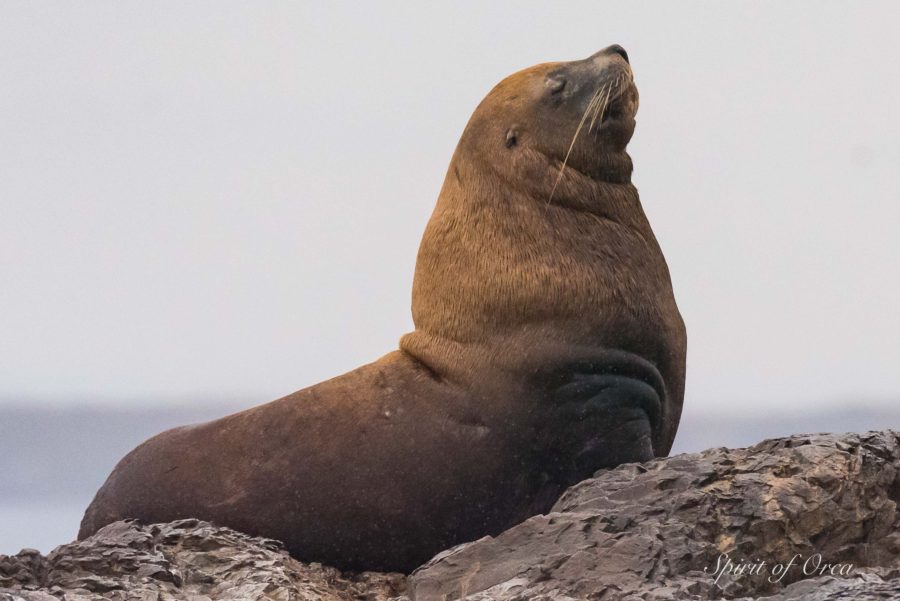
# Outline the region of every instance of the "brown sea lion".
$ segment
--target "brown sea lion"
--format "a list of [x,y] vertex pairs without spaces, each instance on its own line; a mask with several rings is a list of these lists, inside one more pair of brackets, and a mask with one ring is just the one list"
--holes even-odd
[[663,257],[630,180],[633,164],[624,150],[634,130],[638,96],[625,50],[613,45],[584,60],[537,65],[504,79],[478,106],[461,137],[419,251],[411,303],[416,330],[400,339],[400,349],[356,370],[269,403],[204,424],[175,428],[148,440],[120,461],[87,510],[78,537],[83,538],[122,517],[151,522],[196,517],[283,541],[294,557],[350,569],[410,571],[445,547],[498,532],[534,514],[546,511],[565,488],[602,467],[667,455],[680,417],[684,383],[686,338]]

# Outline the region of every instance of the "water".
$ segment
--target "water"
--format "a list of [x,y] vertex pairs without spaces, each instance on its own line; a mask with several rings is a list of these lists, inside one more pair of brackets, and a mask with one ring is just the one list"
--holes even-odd
[[25,548],[34,548],[46,554],[58,545],[74,540],[84,510],[91,499],[90,495],[78,497],[49,498],[41,499],[12,499],[0,500],[0,554],[14,554]]
[[150,436],[177,425],[207,420],[233,412],[238,407],[221,404],[196,404],[181,406],[160,406],[138,409],[122,409],[94,406],[54,407],[53,406],[0,405],[0,554],[15,554],[22,548],[33,548],[45,553],[59,545],[74,540],[84,511],[115,464],[122,456]]

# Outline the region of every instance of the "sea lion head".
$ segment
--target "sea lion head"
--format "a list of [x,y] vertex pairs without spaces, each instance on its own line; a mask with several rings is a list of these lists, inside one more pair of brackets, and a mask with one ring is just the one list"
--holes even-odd
[[633,134],[639,98],[627,53],[620,45],[612,45],[582,60],[539,64],[511,75],[495,86],[476,109],[460,143],[478,155],[478,159],[487,162],[509,161],[545,163],[554,172],[564,166],[598,181],[629,182],[632,163],[624,151]]

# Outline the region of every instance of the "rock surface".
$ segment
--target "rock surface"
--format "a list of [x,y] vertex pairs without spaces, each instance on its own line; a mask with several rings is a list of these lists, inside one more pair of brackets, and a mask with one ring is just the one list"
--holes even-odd
[[[547,515],[536,516],[494,538],[485,538],[443,553],[415,572],[410,579],[410,596],[416,599],[464,598],[469,599],[680,599],[733,598],[774,595],[804,577],[803,564],[818,558],[845,571],[841,576],[867,577],[875,586],[880,577],[895,581],[883,587],[896,591],[900,572],[900,434],[891,431],[858,435],[812,435],[766,441],[748,449],[716,449],[603,471],[569,489]],[[765,561],[767,565],[748,574],[725,574],[715,583],[716,568],[725,553],[736,563]],[[793,564],[777,583],[776,565]],[[807,582],[799,590],[817,587]]]
[[[461,599],[466,601],[764,599],[771,601],[841,599],[900,599],[900,432],[886,431],[863,434],[798,436],[766,441],[748,449],[716,449],[602,471],[568,490],[547,515],[536,516],[494,538],[488,537],[443,552],[406,578],[397,574],[346,574],[315,564],[305,565],[290,558],[275,541],[256,538],[194,520],[147,526],[123,522],[108,526],[86,541],[60,546],[46,557],[29,551],[0,559],[0,601],[71,599],[254,599],[423,601]],[[742,570],[719,572],[727,558]]]
[[196,520],[181,520],[173,523],[144,526],[131,522],[117,522],[102,529],[89,539],[58,547],[45,558],[35,551],[24,551],[13,557],[0,557],[0,588],[0,601],[40,601],[104,599],[145,601],[182,600],[202,601],[216,599],[249,601],[266,599],[282,601],[380,601],[397,597],[406,585],[401,574],[366,573],[356,576],[344,576],[336,569],[315,564],[304,564],[291,559],[277,541],[254,537]]

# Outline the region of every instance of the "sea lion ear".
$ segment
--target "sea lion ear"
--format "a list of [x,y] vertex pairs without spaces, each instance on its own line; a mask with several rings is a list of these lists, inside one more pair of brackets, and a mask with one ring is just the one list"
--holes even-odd
[[507,148],[511,148],[517,144],[518,136],[518,132],[515,126],[507,130],[505,144]]
[[551,94],[557,94],[563,91],[566,86],[567,82],[566,78],[558,74],[548,76],[545,80],[545,86],[549,89]]

